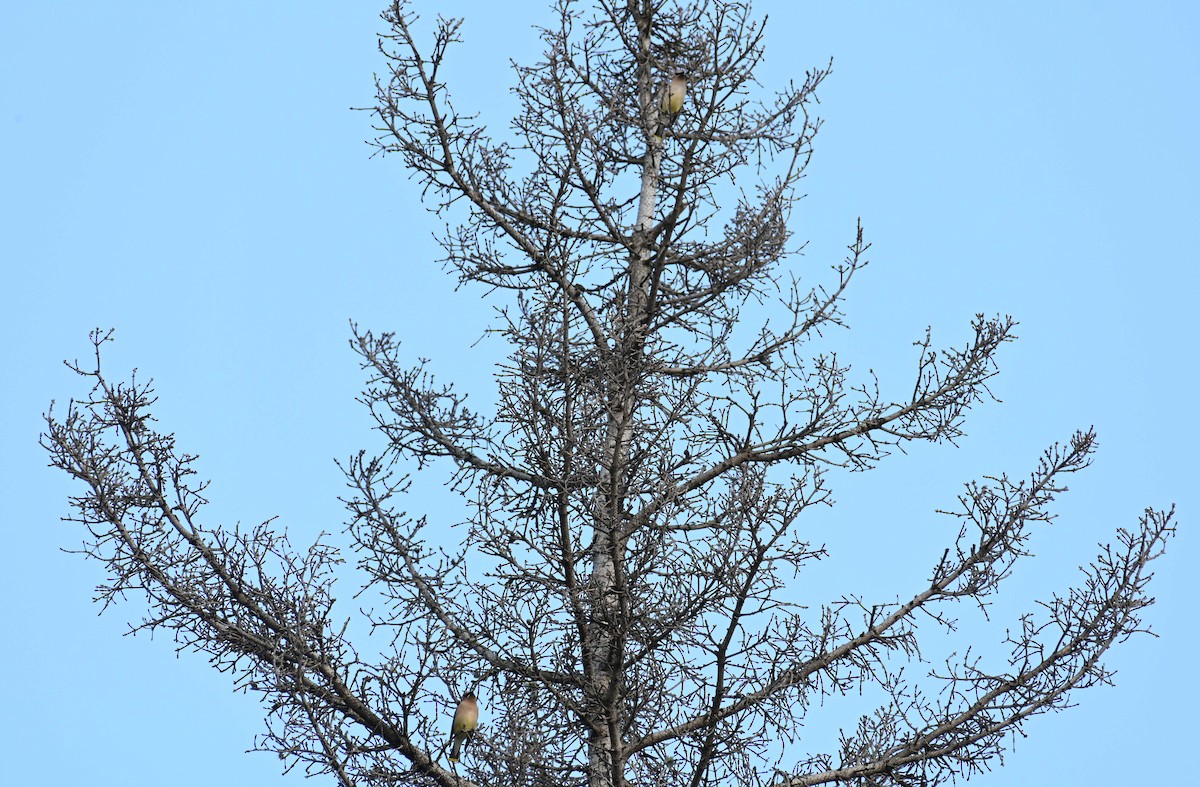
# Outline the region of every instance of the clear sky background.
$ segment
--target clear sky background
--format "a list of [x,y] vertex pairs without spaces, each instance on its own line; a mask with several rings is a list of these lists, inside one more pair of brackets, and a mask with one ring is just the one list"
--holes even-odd
[[[213,480],[209,521],[254,524],[277,514],[300,544],[343,528],[342,481],[333,461],[375,441],[355,396],[363,378],[347,345],[349,319],[403,336],[407,351],[486,396],[498,343],[474,344],[490,317],[476,290],[457,291],[437,263],[433,218],[397,159],[368,160],[369,115],[348,108],[372,104],[380,2],[11,3],[0,26],[0,245],[4,396],[0,416],[0,593],[1,753],[6,783],[118,785],[300,784],[273,755],[243,753],[261,727],[261,709],[193,653],[177,657],[170,638],[121,637],[136,604],[99,616],[90,598],[101,567],[59,550],[80,545],[81,531],[60,521],[73,488],[35,444],[47,404],[86,392],[60,361],[87,353],[90,327],[117,328],[107,367],[119,377],[135,367],[158,381],[158,417]],[[1198,5],[1182,2],[756,3],[770,17],[762,82],[768,90],[834,57],[834,72],[821,93],[824,126],[793,227],[811,246],[797,268],[814,282],[842,255],[860,215],[874,252],[846,307],[854,330],[833,340],[846,357],[900,389],[911,384],[915,341],[929,324],[942,342],[962,343],[975,312],[1014,314],[1021,340],[1003,350],[996,402],[975,409],[960,447],[918,448],[870,473],[832,479],[840,505],[813,528],[834,554],[805,584],[803,598],[819,603],[855,589],[881,600],[912,593],[951,536],[951,524],[932,510],[952,505],[962,482],[986,473],[1026,474],[1046,446],[1094,423],[1102,446],[1093,468],[1073,478],[1056,523],[1032,542],[1037,555],[1016,573],[980,642],[994,642],[1033,598],[1067,586],[1117,527],[1133,527],[1143,507],[1179,504],[1182,531],[1157,569],[1149,618],[1160,638],[1138,637],[1111,653],[1117,684],[1082,692],[1075,710],[1034,720],[1002,768],[971,783],[1027,785],[1173,783],[1194,770],[1198,583],[1195,396],[1200,48]],[[503,130],[511,109],[509,57],[530,63],[540,50],[532,25],[551,21],[544,2],[476,3],[458,0],[422,7],[468,18],[448,76],[458,105]],[[430,472],[416,501],[440,522],[456,521],[455,502]],[[808,740],[833,740],[837,728],[813,722]]]

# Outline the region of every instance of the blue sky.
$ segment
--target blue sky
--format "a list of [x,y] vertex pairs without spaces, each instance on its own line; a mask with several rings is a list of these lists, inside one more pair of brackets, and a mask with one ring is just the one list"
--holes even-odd
[[[372,103],[380,2],[342,3],[20,3],[6,9],[0,36],[0,259],[6,406],[0,409],[0,516],[9,540],[0,557],[0,666],[10,685],[0,711],[0,748],[12,783],[121,785],[298,784],[271,754],[243,755],[261,726],[259,707],[192,653],[177,657],[169,638],[121,637],[136,605],[100,616],[89,600],[101,567],[59,550],[79,546],[81,533],[59,521],[72,488],[35,445],[46,405],[85,392],[60,361],[86,353],[89,328],[112,325],[118,338],[106,361],[115,374],[135,367],[158,381],[158,418],[212,479],[210,521],[254,523],[278,515],[301,543],[343,527],[342,480],[332,461],[374,441],[356,395],[362,377],[347,345],[349,320],[400,334],[410,352],[485,395],[500,346],[476,342],[490,309],[440,271],[432,233],[439,228],[397,160],[368,159],[369,116],[347,108]],[[872,262],[847,302],[852,331],[833,340],[853,362],[903,386],[913,362],[912,343],[929,324],[945,342],[960,342],[975,312],[1013,314],[1021,339],[1004,350],[994,391],[1003,402],[975,409],[960,447],[919,448],[871,473],[833,480],[839,504],[820,533],[835,554],[821,596],[862,588],[902,594],[924,575],[948,532],[933,510],[951,504],[962,482],[987,472],[1027,473],[1044,447],[1094,423],[1102,446],[1093,468],[1073,479],[1056,524],[1033,542],[1037,557],[1017,572],[996,617],[1000,627],[1040,593],[1065,587],[1117,527],[1132,527],[1144,506],[1178,503],[1183,530],[1159,565],[1149,618],[1160,638],[1138,637],[1113,653],[1117,684],[1080,693],[1074,711],[1034,720],[1002,768],[971,783],[1028,785],[1160,783],[1176,780],[1193,741],[1196,570],[1194,364],[1200,162],[1196,144],[1200,14],[1193,3],[758,3],[770,17],[762,82],[768,89],[834,57],[834,72],[821,93],[824,128],[793,224],[810,245],[801,264],[817,275],[842,255],[860,215],[873,246]],[[531,61],[539,48],[531,26],[551,19],[543,2],[488,4],[459,1],[425,8],[468,18],[449,78],[458,105],[503,130],[511,106],[509,58]],[[454,501],[431,472],[422,505],[452,518]]]

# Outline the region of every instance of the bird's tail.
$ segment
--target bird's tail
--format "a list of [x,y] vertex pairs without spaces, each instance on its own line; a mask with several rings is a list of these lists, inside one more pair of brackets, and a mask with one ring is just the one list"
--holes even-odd
[[464,736],[458,735],[453,735],[453,741],[452,750],[449,759],[450,762],[458,763],[460,757],[462,740]]

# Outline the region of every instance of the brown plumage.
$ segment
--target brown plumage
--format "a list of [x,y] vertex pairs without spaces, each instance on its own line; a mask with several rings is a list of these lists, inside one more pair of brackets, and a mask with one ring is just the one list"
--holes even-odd
[[681,111],[688,86],[687,75],[683,72],[678,72],[672,78],[663,92],[660,104],[660,110],[664,113],[672,116],[677,114]]
[[474,734],[478,721],[479,709],[476,695],[472,692],[468,691],[458,705],[453,717],[451,734],[452,746],[450,757],[450,762],[459,762],[462,742]]

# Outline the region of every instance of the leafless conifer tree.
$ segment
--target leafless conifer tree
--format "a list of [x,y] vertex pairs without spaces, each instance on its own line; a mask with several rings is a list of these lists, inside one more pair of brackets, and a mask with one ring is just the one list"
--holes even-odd
[[[911,397],[893,402],[836,356],[817,351],[823,330],[842,324],[841,299],[866,261],[862,229],[822,286],[803,286],[786,263],[797,250],[787,220],[820,123],[809,111],[828,68],[817,68],[762,103],[755,98],[763,32],[743,1],[557,1],[541,62],[516,68],[521,109],[509,141],[498,141],[454,106],[441,70],[458,38],[459,21],[439,19],[428,49],[406,2],[388,8],[381,48],[390,69],[378,83],[377,146],[415,172],[433,209],[461,222],[442,239],[446,262],[463,281],[506,296],[497,330],[511,347],[493,413],[469,410],[462,394],[402,359],[395,336],[354,329],[353,345],[369,378],[362,400],[387,440],[386,451],[347,459],[349,538],[367,587],[385,601],[371,619],[395,647],[378,659],[355,648],[332,607],[333,546],[297,550],[267,524],[242,533],[206,526],[194,459],[154,425],[150,384],[114,382],[100,367],[104,335],[95,335],[95,361],[74,367],[95,383],[90,397],[48,414],[44,443],[54,464],[84,482],[72,518],[90,529],[84,552],[109,566],[106,605],[136,589],[149,600],[141,629],[166,629],[265,700],[270,716],[260,746],[344,785],[774,785],[932,785],[984,770],[1029,716],[1068,706],[1076,690],[1110,680],[1102,658],[1108,647],[1142,629],[1151,564],[1173,531],[1172,512],[1151,510],[1090,565],[1079,584],[1019,620],[998,665],[967,655],[916,677],[918,615],[953,630],[955,606],[983,604],[999,589],[1070,474],[1088,465],[1096,441],[1089,430],[1048,449],[1028,478],[995,477],[968,484],[958,500],[959,535],[914,578],[920,592],[895,602],[801,594],[794,581],[824,550],[806,540],[797,522],[808,508],[828,504],[830,468],[866,469],[909,441],[953,442],[970,407],[987,396],[998,349],[1012,338],[1013,320],[978,316],[966,346],[937,349],[928,335],[919,339]],[[405,514],[406,469],[446,466],[470,505],[462,541],[448,548],[443,514]],[[805,752],[801,729],[808,709],[867,686],[888,698],[829,752]],[[458,766],[448,763],[446,746],[453,705],[471,689],[481,695],[485,719]],[[777,318],[747,333],[741,315],[746,305],[774,305]],[[676,73],[688,81],[682,110],[672,111],[663,91]]]

